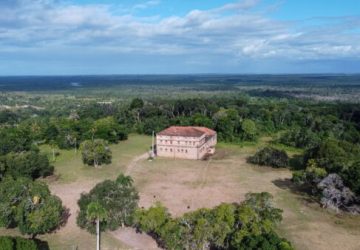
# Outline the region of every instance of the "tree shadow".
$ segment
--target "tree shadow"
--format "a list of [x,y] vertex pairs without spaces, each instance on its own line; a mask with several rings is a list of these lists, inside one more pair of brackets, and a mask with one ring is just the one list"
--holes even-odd
[[305,166],[304,161],[304,156],[302,155],[295,154],[297,155],[293,155],[289,160],[289,166],[291,170],[303,170]]
[[282,179],[277,179],[272,181],[273,184],[278,187],[284,190],[290,191],[290,192],[295,194],[303,201],[307,203],[317,204],[320,205],[320,204],[317,198],[312,195],[312,191],[311,187],[304,185],[298,185],[293,182],[290,178],[286,178]]
[[47,241],[43,241],[38,239],[34,239],[35,242],[37,246],[37,249],[42,250],[50,250],[50,249],[49,245]]
[[67,224],[68,220],[71,215],[70,210],[69,208],[64,207],[64,210],[62,214],[61,222],[58,228],[59,230],[62,226],[63,227]]

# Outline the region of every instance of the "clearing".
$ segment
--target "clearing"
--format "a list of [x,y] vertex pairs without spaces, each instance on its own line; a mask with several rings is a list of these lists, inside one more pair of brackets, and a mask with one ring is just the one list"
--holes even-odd
[[143,161],[138,163],[137,167],[133,169],[131,174],[140,193],[140,206],[148,207],[160,200],[169,210],[173,216],[179,216],[186,212],[205,207],[212,207],[224,202],[240,202],[248,192],[270,192],[274,197],[275,205],[284,210],[282,223],[278,227],[279,234],[289,239],[297,249],[312,249],[327,250],[334,249],[351,250],[360,249],[360,216],[338,215],[320,208],[318,204],[305,194],[297,193],[290,180],[291,172],[286,169],[275,169],[251,165],[246,163],[246,158],[255,152],[256,147],[252,145],[242,147],[233,145],[219,144],[217,148],[217,154],[209,161],[178,160],[158,158],[154,161]]
[[[275,205],[284,210],[283,220],[278,229],[279,233],[290,240],[297,249],[310,249],[329,250],[334,249],[351,250],[360,249],[360,216],[338,215],[320,208],[318,204],[309,197],[296,191],[290,182],[291,174],[288,169],[275,169],[250,165],[246,163],[246,158],[255,152],[258,146],[269,142],[269,138],[263,138],[258,145],[252,144],[237,145],[223,144],[218,145],[216,155],[209,161],[178,160],[159,158],[153,161],[146,160],[151,138],[146,136],[136,135],[130,135],[129,140],[111,146],[113,154],[112,164],[96,169],[83,165],[81,161],[81,154],[73,151],[60,150],[60,155],[54,164],[56,170],[55,176],[47,179],[50,189],[62,199],[63,203],[70,211],[70,216],[67,224],[56,233],[39,237],[48,241],[51,249],[94,249],[96,237],[78,228],[76,224],[77,202],[82,192],[87,192],[97,183],[107,179],[114,179],[121,173],[126,173],[132,176],[140,195],[140,206],[148,207],[160,200],[169,210],[173,216],[179,216],[186,212],[203,207],[212,207],[224,202],[240,202],[247,192],[270,192],[274,197]],[[106,250],[121,249],[158,249],[155,243],[149,236],[142,234],[136,234],[133,229],[124,228],[111,232],[102,233],[102,249]],[[19,234],[17,230],[10,230],[0,229],[0,235],[6,234],[15,235]],[[43,146],[42,150],[51,154],[51,149]],[[288,148],[284,148],[292,153],[299,153]]]

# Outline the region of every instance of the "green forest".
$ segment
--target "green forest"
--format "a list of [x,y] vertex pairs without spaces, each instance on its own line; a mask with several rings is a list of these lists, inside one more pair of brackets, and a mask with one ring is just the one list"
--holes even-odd
[[[110,101],[101,94],[73,98],[67,94],[32,93],[24,95],[10,94],[2,95],[3,100],[10,108],[2,108],[0,112],[0,210],[0,227],[19,228],[20,232],[31,237],[52,232],[61,227],[66,209],[58,197],[50,193],[47,185],[39,180],[55,174],[53,164],[61,150],[81,151],[83,163],[94,168],[111,163],[112,156],[109,146],[127,140],[133,133],[151,135],[172,125],[187,126],[203,126],[216,130],[219,141],[241,147],[245,144],[256,144],[263,137],[270,137],[272,146],[262,147],[252,156],[247,159],[250,164],[290,169],[293,173],[292,182],[318,201],[321,206],[356,214],[360,212],[360,107],[357,103],[320,101],[305,99],[268,96],[253,96],[240,91],[229,94],[224,92],[213,96],[186,94],[178,98],[157,95],[123,97],[112,96]],[[272,207],[270,194],[248,194],[246,200],[237,204],[224,204],[212,209],[203,209],[185,214],[180,218],[172,218],[163,204],[156,204],[147,210],[138,208],[138,196],[130,177],[121,176],[114,182],[108,181],[98,185],[88,194],[83,194],[78,203],[81,211],[77,219],[78,226],[94,233],[94,221],[87,216],[87,207],[93,201],[108,211],[110,219],[100,222],[102,230],[113,230],[123,225],[132,226],[154,237],[159,244],[168,249],[293,249],[290,242],[280,237],[273,226],[281,221],[281,210]],[[126,199],[127,203],[106,202],[103,195],[112,190],[120,190],[110,199]],[[43,145],[49,145],[52,151],[51,158],[40,150]],[[301,153],[289,155],[281,148],[292,148]],[[26,98],[28,106],[19,108],[10,104],[23,102]],[[18,244],[16,239],[0,239],[8,245]]]

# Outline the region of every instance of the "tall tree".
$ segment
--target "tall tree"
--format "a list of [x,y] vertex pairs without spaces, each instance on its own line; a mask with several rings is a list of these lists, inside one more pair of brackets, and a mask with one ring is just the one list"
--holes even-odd
[[102,224],[101,230],[109,229],[114,230],[123,225],[131,225],[133,217],[139,198],[138,194],[133,185],[133,182],[130,176],[120,175],[115,181],[107,180],[97,184],[89,193],[82,194],[78,202],[80,209],[77,219],[77,224],[82,228],[86,228],[89,232],[94,233],[95,229],[93,223],[87,219],[86,213],[88,205],[92,202],[98,202],[107,210],[109,219]]
[[88,204],[86,213],[87,215],[87,219],[91,221],[95,221],[96,225],[97,243],[97,250],[100,250],[100,222],[107,220],[108,217],[107,212],[103,206],[98,202],[95,201]]

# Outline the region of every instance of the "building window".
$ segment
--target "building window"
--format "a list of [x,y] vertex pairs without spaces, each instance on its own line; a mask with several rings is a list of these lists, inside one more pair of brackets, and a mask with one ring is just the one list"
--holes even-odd
[[172,152],[172,149],[170,149],[170,152]]
[[185,153],[188,153],[188,150],[185,150]]

